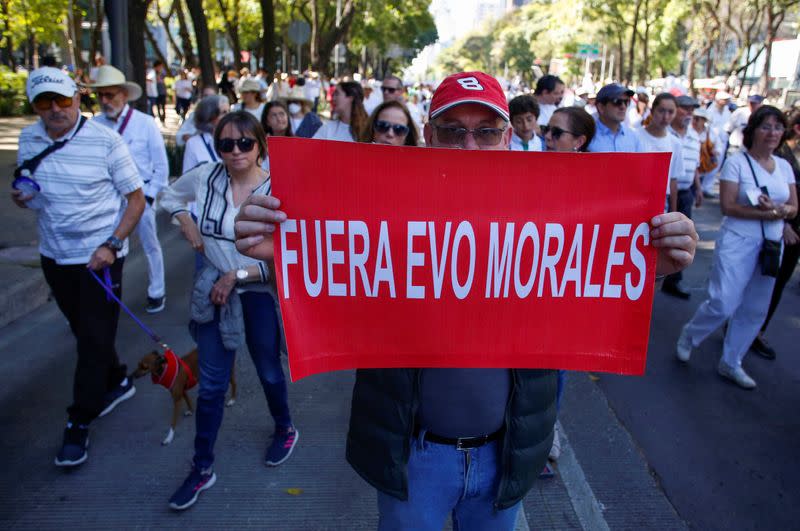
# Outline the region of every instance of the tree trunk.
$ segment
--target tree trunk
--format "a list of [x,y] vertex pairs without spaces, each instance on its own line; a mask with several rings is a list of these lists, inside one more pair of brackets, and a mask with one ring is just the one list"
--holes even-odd
[[14,60],[13,51],[14,51],[12,38],[10,32],[9,22],[8,18],[9,12],[9,0],[0,0],[0,11],[4,24],[3,33],[5,36],[5,46],[0,51],[0,63],[4,64],[13,69],[16,65]]
[[161,21],[165,31],[168,40],[182,65],[184,61],[184,55],[182,49],[180,48],[170,32],[169,22],[178,4],[178,2],[174,0],[166,16],[161,16],[160,7],[157,0],[156,3],[156,12],[158,17]]
[[152,32],[145,22],[143,26],[144,33],[151,45],[158,60],[163,63],[168,72],[171,74],[170,68],[167,59],[159,47],[157,41],[154,36]]
[[182,0],[173,0],[179,27],[179,34],[181,39],[184,59],[184,65],[187,69],[193,67],[197,64],[192,43],[185,16]]
[[628,53],[628,63],[626,73],[626,78],[623,82],[623,84],[630,84],[633,78],[635,61],[636,44],[638,33],[638,26],[641,7],[641,0],[636,0],[635,2],[634,15],[629,48]]
[[274,72],[277,61],[275,27],[275,17],[273,0],[260,0],[263,30],[262,45],[263,62],[259,63],[269,72]]
[[[129,51],[132,68],[132,81],[138,84],[144,91],[146,84],[146,55],[144,39],[146,29],[146,19],[149,0],[128,0],[128,41]],[[142,112],[146,112],[147,97],[142,97],[130,104]]]
[[90,67],[94,65],[94,61],[99,49],[102,32],[102,28],[104,16],[103,4],[102,0],[94,0],[93,6],[94,8],[94,25],[92,29],[90,48],[90,55],[88,63]]
[[[241,48],[239,36],[239,0],[233,0],[233,6],[230,10],[227,3],[222,0],[218,0],[218,4],[221,12],[229,42],[233,50],[234,58],[234,66],[237,72],[241,70],[242,66],[241,57]],[[232,18],[229,19],[227,13],[232,11]]]
[[617,67],[617,75],[615,81],[621,81],[623,76],[624,68],[624,51],[623,36],[621,32],[618,32],[617,35],[618,59],[619,59]]
[[198,62],[201,69],[201,79],[203,87],[211,87],[216,86],[216,82],[213,62],[211,52],[208,28],[205,14],[202,4],[202,0],[185,0],[192,20],[198,49]]
[[760,78],[758,85],[759,93],[767,97],[770,86],[769,70],[771,65],[772,45],[775,39],[778,28],[783,20],[785,11],[779,12],[772,9],[780,9],[779,5],[773,7],[774,2],[770,1],[766,10],[766,24],[765,55],[764,69]]

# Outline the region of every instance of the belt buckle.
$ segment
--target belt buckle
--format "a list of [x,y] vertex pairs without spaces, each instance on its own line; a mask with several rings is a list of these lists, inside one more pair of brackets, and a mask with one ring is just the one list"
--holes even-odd
[[466,451],[470,448],[465,448],[463,445],[465,438],[458,438],[456,442],[456,449],[460,451]]

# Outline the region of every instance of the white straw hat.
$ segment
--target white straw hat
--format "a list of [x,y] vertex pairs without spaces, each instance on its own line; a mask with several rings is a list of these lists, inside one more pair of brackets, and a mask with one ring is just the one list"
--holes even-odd
[[91,88],[100,88],[116,86],[123,87],[127,93],[129,101],[134,101],[141,97],[142,93],[142,89],[137,83],[131,82],[126,80],[125,76],[121,71],[114,67],[109,65],[104,65],[99,67],[95,83],[85,85]]

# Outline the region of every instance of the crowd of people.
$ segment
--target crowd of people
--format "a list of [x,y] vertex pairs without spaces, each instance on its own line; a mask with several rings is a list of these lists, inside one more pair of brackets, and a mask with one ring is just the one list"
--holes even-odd
[[[732,95],[720,90],[707,107],[688,94],[638,92],[613,82],[593,93],[577,91],[574,105],[562,105],[567,85],[556,76],[543,75],[532,92],[510,95],[494,77],[477,71],[448,75],[436,88],[417,87],[413,94],[399,76],[387,76],[378,83],[341,80],[332,84],[311,73],[294,76],[279,73],[269,82],[265,71],[224,71],[217,86],[197,88],[197,73],[181,72],[173,87],[176,111],[183,120],[175,141],[184,147],[182,174],[169,183],[164,141],[155,120],[163,121],[167,95],[163,64],[152,65],[144,90],[114,67],[100,64],[80,86],[60,69],[45,67],[30,73],[26,92],[40,121],[22,131],[13,199],[19,207],[37,210],[42,264],[47,281],[77,340],[78,359],[74,395],[56,465],[72,468],[87,460],[89,424],[135,394],[135,388],[113,347],[120,307],[106,295],[110,292],[120,298],[128,235],[138,231],[150,274],[144,310],[158,314],[166,305],[163,257],[155,225],[156,208],[169,214],[195,252],[191,323],[199,354],[199,384],[193,469],[168,502],[174,510],[188,509],[215,482],[214,451],[236,349],[247,345],[275,425],[263,462],[274,467],[288,460],[300,437],[291,417],[281,359],[281,330],[271,269],[273,231],[287,217],[271,192],[269,137],[288,136],[345,142],[483,150],[587,152],[670,152],[670,170],[665,184],[664,213],[652,219],[651,243],[659,252],[657,272],[664,294],[689,299],[680,275],[692,262],[698,237],[690,217],[705,199],[718,197],[725,216],[715,250],[707,298],[680,333],[675,356],[688,363],[692,349],[720,327],[727,326],[717,372],[746,390],[757,386],[741,364],[750,348],[767,359],[777,356],[763,336],[800,254],[796,188],[800,167],[794,153],[800,133],[800,112],[784,113],[752,94],[747,106],[730,111]],[[462,526],[480,529],[513,529],[520,502],[537,477],[551,475],[546,462],[560,457],[555,421],[564,387],[565,371],[485,369],[408,369],[357,370],[346,456],[356,471],[378,490],[380,529],[441,529],[447,514]],[[90,121],[79,112],[89,93],[100,103],[100,112]],[[479,459],[487,472],[474,477],[465,460]],[[144,95],[151,117],[131,106]],[[322,98],[330,108],[330,119],[320,112]]]

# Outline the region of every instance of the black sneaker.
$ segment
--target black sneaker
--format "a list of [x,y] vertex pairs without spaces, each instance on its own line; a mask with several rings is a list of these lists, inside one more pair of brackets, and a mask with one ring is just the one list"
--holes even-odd
[[294,427],[288,428],[277,428],[273,436],[273,439],[266,453],[265,464],[269,466],[278,466],[289,458],[299,439],[299,433]]
[[776,359],[776,352],[766,340],[762,335],[758,335],[751,345],[751,349],[759,355],[764,358],[770,360]]
[[63,442],[62,447],[55,459],[55,465],[62,467],[73,467],[81,464],[87,460],[88,456],[88,427],[86,426],[69,423],[64,431]]
[[169,507],[174,510],[185,510],[194,504],[197,500],[200,492],[208,489],[214,485],[216,481],[216,474],[211,470],[204,472],[194,466],[187,478],[181,486],[172,496],[169,501]]
[[166,297],[162,295],[162,297],[155,298],[147,297],[147,304],[145,309],[147,313],[153,314],[158,313],[164,310]]
[[98,416],[98,417],[102,417],[108,414],[120,403],[134,396],[136,391],[132,381],[126,377],[116,388],[106,393],[104,401],[104,408]]

